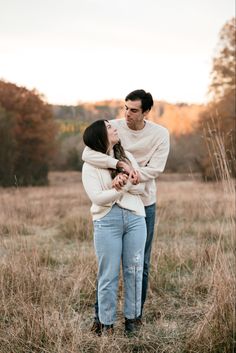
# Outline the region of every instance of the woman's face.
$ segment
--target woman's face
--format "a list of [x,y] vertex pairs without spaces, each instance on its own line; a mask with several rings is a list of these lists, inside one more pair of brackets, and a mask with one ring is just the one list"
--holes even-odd
[[111,147],[113,147],[117,142],[118,144],[119,138],[118,133],[116,128],[111,125],[110,122],[106,121],[105,122],[105,123],[107,131],[108,140]]

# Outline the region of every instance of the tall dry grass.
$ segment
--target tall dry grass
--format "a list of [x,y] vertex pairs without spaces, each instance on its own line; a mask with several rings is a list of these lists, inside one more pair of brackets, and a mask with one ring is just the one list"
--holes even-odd
[[0,353],[74,353],[113,352],[206,353],[233,352],[235,333],[235,279],[234,272],[235,258],[234,219],[235,211],[234,206],[235,196],[231,185],[226,188],[222,182],[206,184],[194,180],[184,181],[160,181],[158,185],[158,219],[153,247],[149,294],[145,309],[144,324],[138,338],[127,339],[123,336],[122,295],[122,282],[120,282],[116,324],[114,337],[97,338],[90,333],[90,328],[93,318],[93,304],[95,295],[96,263],[92,238],[92,226],[89,211],[90,203],[83,190],[79,173],[52,173],[51,178],[51,186],[44,188],[0,189],[0,257]]
[[207,352],[234,352],[236,347],[235,324],[236,285],[235,276],[236,265],[235,258],[235,214],[235,183],[231,176],[231,170],[228,157],[229,151],[225,150],[224,136],[215,129],[211,130],[208,126],[208,138],[207,142],[208,150],[212,157],[212,163],[216,178],[220,181],[215,185],[219,185],[223,190],[225,199],[231,199],[233,202],[228,204],[224,201],[224,216],[220,219],[218,230],[216,233],[216,244],[211,266],[211,275],[209,281],[209,285],[208,296],[209,304],[202,320],[197,323],[193,334],[188,344],[192,352],[196,352],[200,351]]

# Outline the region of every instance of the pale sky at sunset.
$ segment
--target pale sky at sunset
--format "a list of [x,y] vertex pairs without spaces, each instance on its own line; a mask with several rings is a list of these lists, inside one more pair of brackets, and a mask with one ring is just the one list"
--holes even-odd
[[133,89],[141,88],[150,91],[155,99],[171,102],[205,103],[207,90],[214,52],[218,39],[218,34],[225,22],[234,16],[235,11],[234,0],[82,0],[0,0],[0,78],[26,87],[30,89],[35,88],[44,95],[49,103],[62,104],[75,104],[79,101],[91,101],[116,98],[122,98]]

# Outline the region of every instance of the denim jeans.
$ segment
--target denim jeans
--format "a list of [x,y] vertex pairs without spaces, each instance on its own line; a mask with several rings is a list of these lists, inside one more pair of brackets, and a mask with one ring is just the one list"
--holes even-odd
[[[148,286],[149,270],[152,244],[154,233],[155,220],[156,210],[156,205],[154,202],[154,204],[147,206],[145,206],[146,218],[145,216],[147,234],[146,239],[145,249],[144,256],[144,266],[143,273],[142,290],[141,311],[140,318],[142,317],[143,307],[146,299]],[[98,291],[96,288],[96,301],[94,306],[95,310],[95,316],[94,318],[96,322],[99,322],[99,314],[98,295]]]
[[124,300],[124,314],[126,318],[131,319],[138,317],[141,313],[142,284],[143,268],[144,250],[146,238],[146,226],[144,217],[138,216],[128,210],[121,208],[115,204],[107,215],[98,220],[94,221],[94,242],[98,263],[97,293],[98,299],[98,315],[100,322],[106,325],[110,325],[114,323],[116,315],[117,296],[120,266],[122,260],[123,277],[125,293]]
[[147,206],[145,206],[146,218],[145,217],[146,222],[147,234],[145,247],[144,258],[143,278],[142,285],[142,296],[141,309],[141,313],[140,317],[142,316],[143,308],[146,299],[148,286],[149,271],[150,265],[150,261],[152,245],[154,233],[155,220],[156,210],[156,205],[154,202],[154,204]]

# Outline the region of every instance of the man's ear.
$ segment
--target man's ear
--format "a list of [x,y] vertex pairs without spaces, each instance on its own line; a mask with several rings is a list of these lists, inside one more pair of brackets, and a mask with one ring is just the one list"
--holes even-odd
[[146,117],[150,111],[150,110],[151,109],[147,110],[144,112],[143,111],[143,116]]

